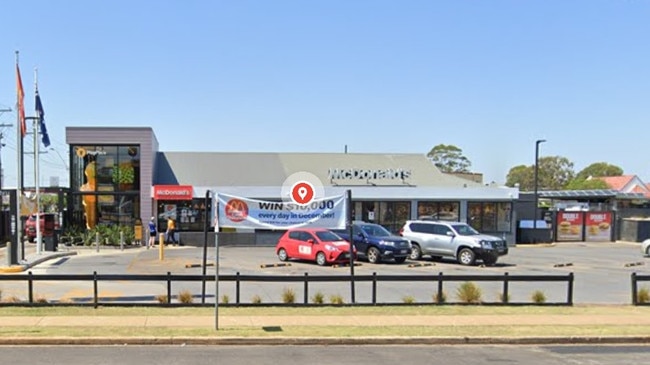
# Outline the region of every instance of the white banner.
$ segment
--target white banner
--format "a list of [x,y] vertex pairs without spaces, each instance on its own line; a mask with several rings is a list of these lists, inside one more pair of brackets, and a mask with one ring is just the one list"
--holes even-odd
[[224,194],[217,194],[218,206],[218,227],[231,228],[287,229],[298,227],[315,227],[333,229],[344,229],[346,225],[346,199],[345,195],[315,199],[305,205],[301,205],[291,202],[279,202],[256,200]]

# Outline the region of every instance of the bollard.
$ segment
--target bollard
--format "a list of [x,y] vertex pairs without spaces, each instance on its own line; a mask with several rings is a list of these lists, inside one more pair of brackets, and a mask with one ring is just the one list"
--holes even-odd
[[6,244],[6,248],[7,256],[6,254],[7,262],[7,266],[11,266],[13,264],[12,261],[12,254],[11,256],[12,249],[11,245],[12,246],[10,241],[7,241]]
[[96,232],[96,241],[95,239],[96,245],[96,252],[99,252],[99,240],[100,242],[99,232]]
[[159,261],[164,261],[164,243],[165,245],[164,233],[161,233],[159,236]]
[[124,235],[123,231],[120,231],[120,250],[123,251],[124,249]]

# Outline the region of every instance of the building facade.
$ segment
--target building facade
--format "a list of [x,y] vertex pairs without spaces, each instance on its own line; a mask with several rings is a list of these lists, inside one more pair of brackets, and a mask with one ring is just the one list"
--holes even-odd
[[213,200],[205,200],[206,193],[222,193],[267,200],[281,200],[282,186],[289,177],[297,173],[308,173],[320,180],[326,196],[339,195],[351,190],[354,219],[379,223],[395,233],[406,220],[423,218],[466,222],[482,232],[498,235],[513,243],[516,219],[512,207],[519,194],[518,189],[490,186],[440,172],[423,154],[301,153],[164,152],[158,150],[158,142],[152,129],[147,127],[68,127],[65,132],[71,158],[71,204],[73,212],[73,223],[91,228],[103,224],[132,224],[138,219],[146,221],[152,216],[157,218],[159,229],[165,229],[167,217],[175,217],[180,234],[202,231],[207,217],[211,224],[214,220]]

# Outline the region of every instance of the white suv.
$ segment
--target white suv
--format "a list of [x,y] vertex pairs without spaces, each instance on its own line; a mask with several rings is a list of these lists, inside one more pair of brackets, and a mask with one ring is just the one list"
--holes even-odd
[[407,239],[411,242],[412,249],[410,259],[415,260],[419,259],[424,255],[429,255],[435,258],[440,257],[450,257],[456,259],[461,265],[473,265],[478,258],[485,264],[490,265],[496,264],[498,257],[508,254],[508,248],[505,241],[497,237],[481,234],[466,223],[439,221],[407,221],[400,231],[400,235]]

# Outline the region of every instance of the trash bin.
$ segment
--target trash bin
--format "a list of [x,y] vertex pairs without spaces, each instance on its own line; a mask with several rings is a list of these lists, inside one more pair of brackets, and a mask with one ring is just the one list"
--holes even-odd
[[142,245],[143,234],[142,229],[142,223],[141,219],[135,219],[134,228],[134,243],[138,245]]
[[45,251],[52,251],[52,252],[57,250],[58,241],[57,230],[55,230],[55,226],[54,215],[50,214],[44,214],[43,217],[43,225],[44,223],[43,232],[43,242],[45,246]]

